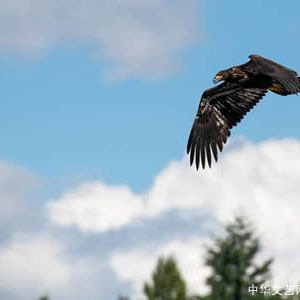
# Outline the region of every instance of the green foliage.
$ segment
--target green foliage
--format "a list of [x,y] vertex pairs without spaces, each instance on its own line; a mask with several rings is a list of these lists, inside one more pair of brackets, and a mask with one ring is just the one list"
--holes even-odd
[[50,298],[49,297],[45,295],[45,296],[40,297],[39,300],[50,300]]
[[259,287],[263,286],[270,277],[270,267],[273,259],[269,259],[259,264],[256,263],[256,258],[260,250],[260,243],[258,239],[255,235],[251,225],[243,217],[237,216],[234,222],[225,227],[225,236],[222,238],[217,238],[214,243],[214,246],[208,249],[206,260],[206,264],[211,268],[212,273],[207,279],[207,283],[210,288],[210,293],[204,298],[216,300],[239,300],[276,299],[276,297],[266,296],[258,292],[251,296],[247,288],[252,285]]
[[165,259],[163,258],[159,258],[156,268],[152,276],[152,283],[146,283],[144,286],[144,291],[145,295],[148,300],[187,300],[186,286],[185,282],[182,278],[180,273],[177,267],[176,261],[171,257]]

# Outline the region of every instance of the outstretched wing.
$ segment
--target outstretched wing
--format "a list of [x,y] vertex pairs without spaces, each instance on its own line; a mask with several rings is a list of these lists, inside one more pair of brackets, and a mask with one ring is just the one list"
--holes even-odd
[[246,70],[251,73],[258,75],[258,73],[268,76],[274,80],[274,85],[269,89],[278,93],[283,95],[294,94],[300,92],[300,81],[298,76],[295,71],[288,68],[270,60],[258,55],[249,55],[250,61],[244,65]]
[[245,115],[249,111],[253,108],[266,93],[267,89],[251,88],[244,88],[237,84],[231,84],[225,82],[211,89],[205,91],[202,96],[188,141],[187,148],[187,152],[190,156],[190,164],[196,163],[196,167],[198,170],[201,161],[202,168],[205,168],[206,160],[210,168],[212,160],[212,155],[217,162],[219,149],[220,153],[230,134],[230,129],[238,123]]

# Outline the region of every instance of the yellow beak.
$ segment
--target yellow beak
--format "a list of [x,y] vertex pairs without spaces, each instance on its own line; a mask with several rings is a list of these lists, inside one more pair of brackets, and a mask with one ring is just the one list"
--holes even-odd
[[222,80],[224,78],[220,75],[216,75],[213,80],[213,81],[215,84]]

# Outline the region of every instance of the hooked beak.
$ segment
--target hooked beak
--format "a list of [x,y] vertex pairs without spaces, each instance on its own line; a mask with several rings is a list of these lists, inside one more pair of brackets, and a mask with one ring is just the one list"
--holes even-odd
[[220,75],[216,75],[213,80],[214,85],[215,84],[222,80],[222,76]]

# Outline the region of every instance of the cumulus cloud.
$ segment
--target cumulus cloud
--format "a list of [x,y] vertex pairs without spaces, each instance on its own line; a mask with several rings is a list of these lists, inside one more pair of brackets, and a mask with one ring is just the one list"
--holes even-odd
[[112,229],[117,229],[131,222],[134,218],[142,213],[142,204],[138,196],[137,196],[126,186],[121,186],[111,187],[99,182],[96,183],[86,183],[67,193],[58,201],[50,202],[48,206],[48,210],[52,220],[54,222],[61,225],[75,225],[80,227],[84,231],[103,232]]
[[[87,259],[84,255],[77,257],[72,257],[67,247],[67,243],[59,239],[48,234],[16,233],[10,241],[0,246],[0,292],[6,294],[5,299],[36,299],[47,292],[51,297],[59,299],[93,299],[97,296],[101,296],[101,290],[105,289],[103,282],[102,266],[98,257],[89,256]],[[80,285],[80,289],[76,288]]]
[[33,293],[38,296],[46,291],[58,288],[65,284],[71,278],[72,267],[64,263],[60,257],[62,250],[61,245],[54,240],[44,237],[38,238],[25,235],[18,235],[12,240],[0,249],[0,286],[1,290],[15,291],[17,294],[19,290],[20,292],[19,296],[30,293],[31,295]]
[[296,184],[300,178],[300,162],[296,158],[300,151],[300,143],[295,140],[287,140],[275,141],[271,140],[257,145],[247,142],[238,147],[234,147],[223,156],[218,164],[211,169],[198,172],[191,168],[186,160],[172,162],[156,176],[152,187],[144,193],[136,194],[125,186],[109,186],[99,182],[87,183],[79,186],[57,199],[53,199],[48,205],[49,216],[56,223],[62,225],[75,225],[82,231],[104,231],[127,225],[140,218],[147,218],[156,217],[166,212],[174,209],[192,211],[204,215],[212,215],[223,222],[232,216],[232,209],[245,209],[252,216],[265,222],[263,227],[270,226],[269,221],[262,218],[263,214],[268,212],[269,204],[276,204],[279,212],[288,211],[281,216],[291,223],[289,216],[293,207],[298,205],[297,196],[299,191]]
[[[241,211],[253,221],[262,240],[265,252],[276,258],[274,277],[277,282],[283,283],[300,280],[296,276],[300,266],[298,251],[300,244],[299,232],[300,222],[298,215],[300,208],[299,196],[300,164],[298,157],[300,153],[300,142],[292,139],[272,140],[257,144],[246,142],[236,147],[232,147],[221,157],[220,162],[211,169],[197,172],[189,167],[186,159],[176,162],[171,162],[155,179],[152,187],[147,192],[136,194],[125,188],[124,197],[116,191],[120,188],[112,186],[104,188],[103,183],[93,183],[92,189],[85,188],[85,193],[78,196],[79,186],[51,202],[48,207],[49,218],[58,225],[63,226],[74,224],[80,231],[101,232],[117,228],[122,228],[146,219],[155,222],[155,219],[171,211],[179,211],[187,218],[206,218],[212,220],[217,224],[230,221],[237,211]],[[112,256],[112,265],[121,279],[131,280],[136,287],[137,271],[132,268],[126,268],[125,264],[136,263],[135,257],[139,257],[147,263],[147,267],[154,262],[149,257],[148,253],[167,253],[162,249],[168,249],[168,245],[171,241],[166,240],[165,244],[161,244],[155,251],[148,245],[144,245],[144,251],[130,249]],[[194,247],[192,242],[191,247],[200,254],[200,245]],[[202,238],[206,237],[208,233],[202,233]],[[123,215],[120,222],[119,214]],[[101,191],[106,190],[105,196]],[[106,206],[110,208],[108,213]],[[146,275],[140,274],[141,278]],[[73,200],[76,205],[74,209]]]
[[[51,297],[65,300],[74,299],[92,299],[96,298],[115,299],[123,282],[132,286],[132,295],[139,295],[144,281],[149,279],[159,255],[172,255],[176,258],[192,292],[205,290],[204,279],[208,271],[203,264],[204,254],[203,244],[212,239],[210,234],[221,228],[220,223],[230,221],[237,211],[241,211],[253,221],[263,244],[263,256],[275,256],[274,275],[275,282],[281,285],[298,282],[300,263],[298,252],[300,245],[299,231],[300,225],[299,212],[300,174],[300,141],[291,139],[266,141],[257,145],[247,142],[228,147],[218,163],[208,170],[197,172],[189,166],[187,159],[171,162],[158,174],[149,190],[137,194],[125,185],[117,186],[109,185],[99,181],[82,183],[64,192],[58,197],[47,201],[45,211],[48,218],[43,226],[37,225],[32,233],[24,225],[28,210],[33,211],[31,200],[39,184],[39,180],[29,171],[4,163],[0,163],[0,177],[1,225],[11,226],[15,229],[11,236],[0,240],[0,293],[6,299],[12,300],[23,298],[26,294],[31,300],[49,291]],[[180,229],[173,224],[180,224]],[[75,288],[80,285],[80,292]],[[64,230],[70,227],[74,230]]]
[[[102,284],[102,273],[103,263],[96,253],[87,257],[83,255],[71,256],[68,239],[60,239],[49,232],[49,223],[43,217],[39,195],[40,190],[43,186],[41,178],[29,170],[0,161],[0,225],[1,229],[0,248],[0,297],[7,300],[24,299],[36,299],[44,293],[48,293],[55,298],[64,300],[75,299],[92,299],[100,295],[106,285]],[[81,283],[81,289],[74,294],[74,289]]]
[[109,76],[114,79],[121,79],[133,76],[154,77],[166,75],[178,67],[177,54],[195,40],[197,35],[197,17],[196,0],[161,1],[157,0],[150,1],[142,0],[90,0],[86,1],[80,0],[42,0],[12,0],[1,2],[0,7],[0,21],[2,25],[0,32],[0,49],[20,53],[40,53],[52,47],[59,45],[69,45],[92,46],[103,60],[109,62],[112,67]]

